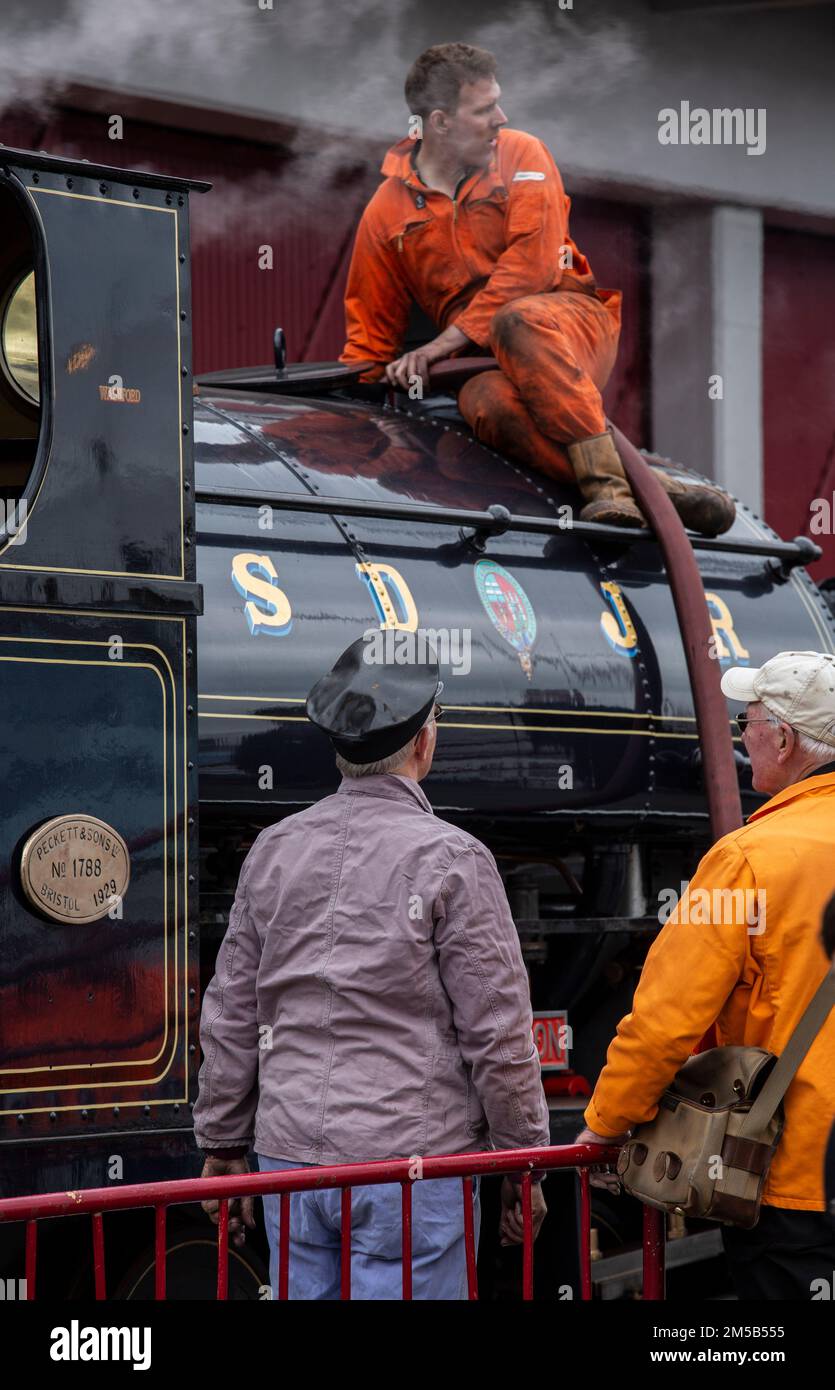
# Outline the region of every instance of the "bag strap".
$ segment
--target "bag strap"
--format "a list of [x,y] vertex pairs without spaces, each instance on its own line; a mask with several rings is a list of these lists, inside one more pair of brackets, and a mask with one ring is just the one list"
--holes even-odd
[[835,1003],[835,962],[826,974],[799,1021],[752,1107],[744,1119],[738,1137],[747,1137],[763,1130],[776,1111],[784,1094]]

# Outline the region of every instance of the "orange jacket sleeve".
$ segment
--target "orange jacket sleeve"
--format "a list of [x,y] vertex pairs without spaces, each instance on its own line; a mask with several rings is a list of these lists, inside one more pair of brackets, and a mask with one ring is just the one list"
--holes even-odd
[[374,228],[371,208],[364,212],[357,232],[346,289],[345,304],[347,340],[340,359],[345,362],[371,361],[381,365],[363,375],[363,380],[370,381],[380,377],[384,365],[394,360],[400,353],[411,306],[411,293],[401,278],[391,249]]
[[538,139],[530,137],[510,178],[508,206],[505,215],[506,245],[487,282],[455,320],[455,326],[480,347],[488,347],[491,319],[498,309],[513,299],[555,289],[561,278],[560,255],[568,236],[567,200],[559,171],[549,151]]
[[724,837],[702,859],[687,891],[648,952],[630,1013],[622,1019],[607,1054],[607,1060],[584,1116],[587,1126],[600,1135],[611,1138],[655,1116],[661,1094],[718,1015],[744,970],[751,936],[758,928],[748,909],[758,899],[721,896],[722,890],[755,890],[755,879],[748,862],[732,837]]

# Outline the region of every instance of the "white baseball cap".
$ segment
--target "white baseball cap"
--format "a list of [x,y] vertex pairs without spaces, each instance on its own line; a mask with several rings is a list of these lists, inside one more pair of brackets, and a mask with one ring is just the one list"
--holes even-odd
[[731,667],[721,677],[721,689],[728,698],[745,703],[760,701],[774,716],[811,738],[835,747],[835,655],[809,651],[780,652],[760,667]]

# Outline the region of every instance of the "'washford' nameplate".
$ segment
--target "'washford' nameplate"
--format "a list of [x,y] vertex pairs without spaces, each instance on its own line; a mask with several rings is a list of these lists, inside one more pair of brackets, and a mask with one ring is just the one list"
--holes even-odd
[[67,814],[49,820],[28,838],[22,852],[21,869],[21,885],[28,900],[44,914],[60,923],[90,923],[104,916],[121,901],[127,889],[130,875],[129,853],[124,839],[113,827],[93,816],[81,814]]

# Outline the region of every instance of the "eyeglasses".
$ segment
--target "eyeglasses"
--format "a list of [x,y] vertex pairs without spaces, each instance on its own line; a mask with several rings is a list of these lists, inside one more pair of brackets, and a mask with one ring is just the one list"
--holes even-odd
[[444,714],[444,708],[438,703],[436,703],[433,712],[433,717],[436,723],[440,721]]
[[754,719],[744,715],[738,715],[735,719],[741,737],[744,737],[747,729],[751,724],[760,723],[766,723],[777,724],[781,722],[773,717],[762,719]]

